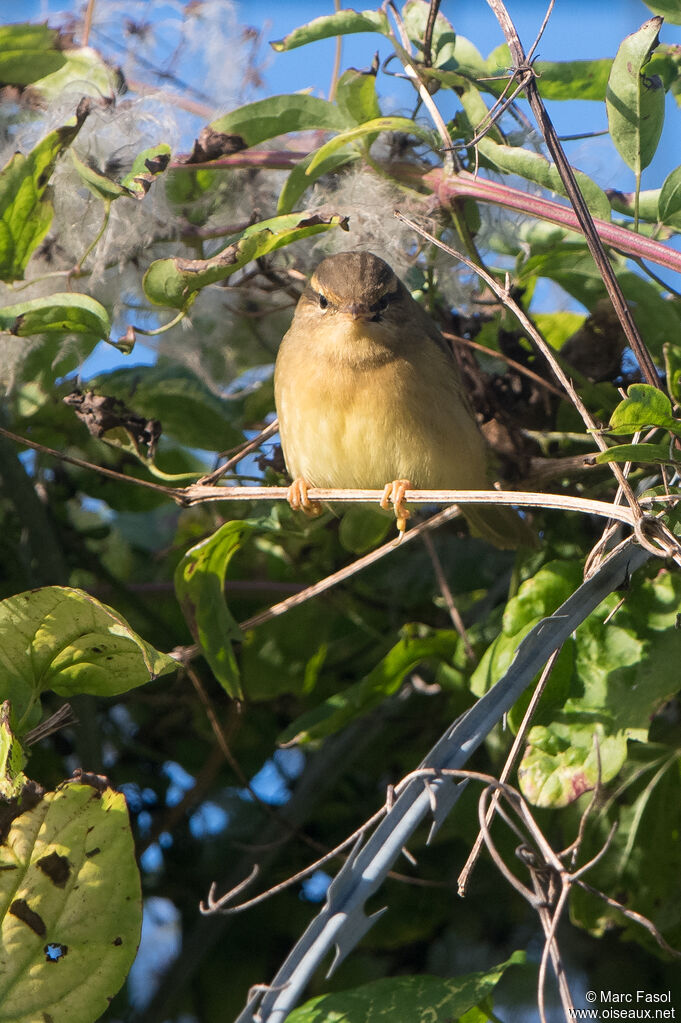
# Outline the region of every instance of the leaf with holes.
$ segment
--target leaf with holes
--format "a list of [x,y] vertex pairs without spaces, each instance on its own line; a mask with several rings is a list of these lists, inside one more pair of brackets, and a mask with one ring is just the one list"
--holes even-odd
[[27,1023],[34,1020],[52,1020],[57,1023],[90,1023],[100,1018],[123,983],[136,954],[141,928],[141,889],[129,819],[124,796],[110,788],[103,778],[96,786],[69,782],[46,794],[35,807],[15,818],[0,849],[0,902],[3,912],[0,927],[0,1023]]
[[280,216],[250,226],[213,257],[203,260],[194,260],[177,257],[157,260],[151,264],[144,277],[144,291],[152,303],[183,309],[189,306],[201,288],[227,278],[251,261],[288,244],[337,227],[347,230],[347,218],[334,214],[322,214],[304,211]]

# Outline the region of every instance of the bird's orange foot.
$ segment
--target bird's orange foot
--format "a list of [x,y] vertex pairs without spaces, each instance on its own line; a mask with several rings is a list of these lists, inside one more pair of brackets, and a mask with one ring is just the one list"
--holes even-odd
[[407,520],[410,516],[410,512],[406,507],[404,503],[405,492],[411,488],[411,481],[404,479],[397,479],[385,485],[383,496],[380,502],[381,507],[387,510],[392,505],[395,514],[398,531],[403,534],[406,528],[406,524]]
[[322,513],[322,506],[320,502],[311,500],[308,496],[308,484],[302,477],[298,477],[293,482],[287,491],[287,500],[292,510],[302,510],[307,516],[316,516]]

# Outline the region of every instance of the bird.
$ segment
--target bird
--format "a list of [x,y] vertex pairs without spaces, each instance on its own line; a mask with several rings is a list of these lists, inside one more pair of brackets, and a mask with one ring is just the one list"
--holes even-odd
[[[287,494],[290,506],[315,515],[322,507],[308,498],[308,488],[383,489],[382,508],[393,506],[399,531],[404,531],[409,512],[403,500],[408,489],[491,489],[489,470],[491,452],[478,427],[452,350],[429,315],[416,301],[386,261],[369,251],[347,251],[328,256],[317,266],[298,301],[291,326],[280,344],[274,371],[275,401],[284,460],[292,482]],[[526,522],[508,505],[466,505],[461,508],[472,532],[500,548],[535,547],[537,538]]]

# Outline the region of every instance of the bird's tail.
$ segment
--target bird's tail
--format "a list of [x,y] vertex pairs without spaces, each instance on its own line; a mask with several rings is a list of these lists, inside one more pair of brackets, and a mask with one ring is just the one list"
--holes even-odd
[[539,543],[537,535],[527,522],[512,507],[488,504],[490,505],[466,505],[461,507],[473,535],[478,536],[503,549],[515,549],[519,547],[535,549]]

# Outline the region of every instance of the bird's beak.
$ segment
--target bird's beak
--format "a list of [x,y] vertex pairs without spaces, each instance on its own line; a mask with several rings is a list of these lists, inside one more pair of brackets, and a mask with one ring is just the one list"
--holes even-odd
[[360,303],[353,303],[340,310],[355,319],[371,319],[375,316],[375,312],[372,312],[369,307]]

